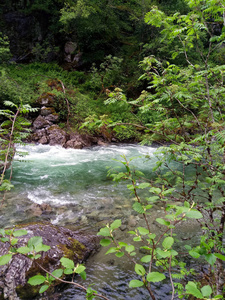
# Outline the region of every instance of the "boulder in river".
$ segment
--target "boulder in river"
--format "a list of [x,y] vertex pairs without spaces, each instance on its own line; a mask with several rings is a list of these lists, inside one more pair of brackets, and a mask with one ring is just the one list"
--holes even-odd
[[[61,257],[66,257],[74,261],[75,265],[84,261],[99,248],[99,238],[93,235],[85,235],[80,232],[71,230],[66,228],[53,225],[50,223],[32,223],[32,224],[16,226],[15,230],[19,229],[23,229],[27,230],[28,234],[20,237],[16,247],[25,246],[30,238],[36,236],[40,236],[43,240],[43,244],[49,245],[52,248],[46,252],[42,252],[41,257],[36,260],[32,260],[21,254],[15,254],[7,265],[0,266],[0,299],[7,299],[11,300],[24,299],[33,299],[38,293],[40,287],[32,286],[27,283],[27,280],[31,277],[38,274],[46,275],[45,272],[37,265],[39,264],[47,270],[51,272],[60,267],[60,261]],[[8,252],[9,248],[9,244],[0,242],[0,257]]]

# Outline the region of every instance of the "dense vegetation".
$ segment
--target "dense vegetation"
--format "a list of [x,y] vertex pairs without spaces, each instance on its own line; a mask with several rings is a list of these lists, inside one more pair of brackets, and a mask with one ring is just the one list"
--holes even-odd
[[[223,240],[225,223],[224,132],[224,76],[225,6],[223,2],[218,0],[150,1],[96,1],[92,0],[62,1],[42,1],[8,1],[2,4],[0,8],[4,30],[0,38],[1,79],[0,84],[0,102],[3,109],[5,100],[11,101],[18,110],[20,103],[28,104],[34,107],[36,99],[45,92],[53,92],[59,101],[65,97],[69,100],[71,111],[68,130],[83,130],[93,134],[104,135],[108,141],[115,139],[119,141],[135,140],[145,143],[155,141],[170,146],[160,148],[155,169],[155,180],[144,180],[143,175],[132,168],[126,158],[123,162],[127,171],[111,174],[114,180],[130,180],[128,187],[136,198],[133,209],[145,219],[145,227],[140,227],[130,233],[135,236],[133,242],[142,241],[148,254],[139,261],[135,261],[135,246],[115,241],[114,232],[121,224],[119,219],[99,231],[104,238],[101,243],[104,247],[114,243],[107,253],[114,253],[119,257],[127,256],[134,264],[138,280],[130,281],[130,287],[143,287],[147,289],[151,298],[156,299],[151,283],[163,281],[167,273],[172,287],[172,300],[177,292],[181,299],[191,295],[198,299],[219,299],[225,297],[224,250]],[[175,247],[174,228],[187,218],[198,219],[204,231],[198,245],[186,246],[186,253],[194,258],[202,258],[209,266],[206,273],[211,278],[208,282],[176,281],[186,279],[193,272],[180,260]],[[26,36],[15,46],[9,27],[10,12],[14,16],[28,18],[35,30],[30,32],[31,43],[27,45]],[[156,201],[165,208],[165,215],[155,220],[163,226],[162,233],[158,238],[152,233],[147,217]],[[70,55],[70,60],[65,60],[64,46],[68,41],[73,43],[73,51]],[[62,103],[60,118],[62,128],[67,118],[67,109]],[[140,199],[139,190],[148,189],[150,196],[146,199]],[[61,81],[66,87],[66,94],[53,83]],[[194,170],[192,178],[187,178],[186,174],[189,167]],[[153,272],[153,264],[165,273]],[[46,24],[41,16],[45,16]]]

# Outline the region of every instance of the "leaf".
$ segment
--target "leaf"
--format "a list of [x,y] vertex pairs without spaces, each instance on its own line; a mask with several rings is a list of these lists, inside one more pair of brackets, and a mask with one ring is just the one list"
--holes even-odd
[[141,204],[142,203],[136,202],[135,202],[132,207],[134,210],[140,214],[143,214],[145,212]]
[[225,256],[219,253],[214,253],[215,256],[219,259],[225,261]]
[[[53,271],[52,274],[52,275],[58,278],[60,278],[63,274],[63,269],[57,269]],[[54,279],[56,278],[52,277],[52,280],[56,280]]]
[[166,278],[164,274],[163,273],[155,272],[150,272],[152,273],[148,273],[146,278],[148,282],[159,282],[165,279]]
[[193,218],[194,219],[198,219],[203,218],[202,214],[198,211],[196,210],[192,210],[186,213],[186,217]]
[[141,237],[137,236],[139,237],[134,237],[133,240],[134,241],[136,242],[141,241]]
[[172,246],[174,242],[174,239],[171,237],[166,237],[163,242],[162,245],[164,249],[170,249]]
[[117,248],[116,247],[112,247],[105,253],[108,254],[117,252]]
[[83,280],[86,280],[86,272],[84,271],[82,272],[79,273],[79,274]]
[[100,245],[104,247],[110,245],[111,244],[111,240],[107,239],[103,239],[100,241]]
[[197,298],[201,299],[205,299],[204,298],[202,294],[198,289],[195,283],[194,282],[190,282],[190,280],[186,286],[185,286],[187,293],[192,295]]
[[11,259],[12,258],[12,254],[7,254],[0,257],[0,265],[3,266],[1,265],[6,265]]
[[139,275],[144,276],[146,272],[144,267],[143,266],[139,264],[135,264],[135,272]]
[[203,296],[208,298],[212,293],[212,290],[210,286],[208,285],[207,285],[203,287],[202,286],[201,291]]
[[143,227],[139,227],[136,229],[138,229],[140,234],[143,235],[149,234],[149,230]]
[[150,184],[146,182],[142,183],[137,186],[139,189],[144,189],[151,186],[150,185]]
[[190,256],[192,256],[192,257],[197,259],[198,258],[201,256],[199,253],[193,250],[189,251]]
[[49,285],[43,285],[39,290],[39,292],[40,294],[45,292],[49,287]]
[[120,257],[124,256],[124,252],[117,252],[115,255],[120,258]]
[[16,237],[27,235],[27,230],[18,230],[13,232],[13,236]]
[[129,287],[132,288],[140,287],[144,285],[144,283],[142,281],[138,280],[131,280],[129,284]]
[[27,245],[29,246],[27,247],[31,247],[31,248],[36,246],[41,243],[42,243],[42,237],[38,236],[37,236],[30,238]]
[[151,187],[149,191],[152,193],[156,194],[160,194],[161,193],[161,189],[159,188],[152,187],[152,189]]
[[61,264],[66,268],[69,268],[74,269],[74,262],[70,259],[63,257],[60,259]]
[[12,238],[11,243],[12,246],[16,245],[18,241],[18,239],[14,238]]
[[141,259],[141,262],[146,263],[150,262],[151,260],[151,255],[145,255],[147,256],[143,256]]
[[17,249],[17,252],[22,254],[26,254],[32,251],[31,250],[31,249],[25,246],[26,247],[21,247]]
[[115,220],[110,226],[111,229],[113,230],[119,228],[121,225],[121,220],[117,219],[119,220]]
[[69,275],[74,273],[73,270],[74,269],[68,268],[67,268],[64,270],[64,274]]
[[167,226],[171,225],[170,224],[170,222],[165,220],[161,218],[157,218],[156,220],[159,224]]
[[105,228],[101,228],[99,232],[96,234],[99,235],[109,237],[110,235],[110,231],[108,227],[103,227]]
[[125,250],[129,253],[135,250],[135,247],[132,245],[127,245],[125,248]]
[[75,272],[79,274],[83,272],[86,268],[85,266],[81,265],[80,265],[75,268]]
[[0,235],[5,236],[5,230],[4,229],[0,229]]
[[39,285],[45,282],[46,278],[44,276],[40,275],[36,275],[34,276],[30,278],[29,277],[28,283],[33,286]]
[[212,253],[208,253],[210,254],[205,254],[204,256],[207,262],[212,266],[214,265],[216,261],[216,256]]
[[42,252],[40,251],[46,252],[51,249],[51,247],[47,245],[45,245],[41,243],[39,244],[35,247],[35,251],[38,252]]

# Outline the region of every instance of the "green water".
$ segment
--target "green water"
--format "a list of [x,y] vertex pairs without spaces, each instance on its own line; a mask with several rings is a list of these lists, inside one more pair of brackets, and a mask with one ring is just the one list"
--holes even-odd
[[[127,231],[131,222],[141,226],[141,219],[132,212],[133,197],[123,182],[117,185],[107,176],[108,167],[124,167],[121,163],[115,160],[122,159],[121,155],[125,155],[128,159],[135,156],[134,164],[145,174],[149,177],[155,160],[154,155],[155,148],[135,145],[114,145],[106,147],[95,147],[88,149],[77,150],[45,145],[29,145],[16,147],[18,151],[27,152],[26,156],[22,157],[17,154],[13,163],[13,183],[15,187],[7,196],[0,218],[0,227],[11,226],[15,224],[33,221],[47,220],[54,224],[83,229],[89,232],[96,232],[107,223],[115,219],[120,218]],[[87,284],[96,283],[95,288],[100,292],[107,295],[111,299],[129,299],[140,300],[149,299],[148,292],[128,289],[128,284],[134,275],[133,268],[127,260],[119,260],[113,256],[105,256],[105,249],[101,249],[99,253],[87,261]],[[84,300],[85,296],[68,286],[57,298],[61,300],[71,299]],[[170,285],[165,284],[154,286],[159,299],[170,299]],[[194,231],[193,224],[189,223],[183,229],[186,235]],[[162,208],[156,207],[154,213],[154,219],[161,216],[163,212]],[[121,230],[120,235],[121,240],[129,242],[130,237]],[[151,159],[145,159],[147,154]],[[152,229],[157,232],[157,226]]]

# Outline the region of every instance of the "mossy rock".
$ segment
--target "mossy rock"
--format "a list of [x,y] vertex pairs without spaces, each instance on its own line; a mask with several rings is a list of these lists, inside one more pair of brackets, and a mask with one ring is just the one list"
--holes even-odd
[[[73,260],[75,264],[83,262],[92,254],[97,251],[99,243],[99,238],[93,235],[82,234],[81,232],[71,230],[66,228],[53,225],[50,223],[31,223],[33,224],[20,225],[15,228],[18,229],[25,229],[29,233],[25,236],[19,237],[17,247],[21,247],[27,244],[29,239],[34,236],[40,236],[43,240],[43,244],[49,245],[52,248],[46,252],[42,252],[41,257],[35,261],[29,259],[21,254],[14,255],[9,264],[4,266],[0,266],[0,298],[3,294],[3,299],[33,299],[38,293],[40,287],[31,287],[27,282],[30,277],[39,274],[46,275],[38,265],[39,264],[47,270],[51,272],[60,267],[60,261],[61,257],[66,257]],[[8,252],[9,245],[6,243],[0,243],[0,257]],[[52,293],[51,288],[48,292]]]

